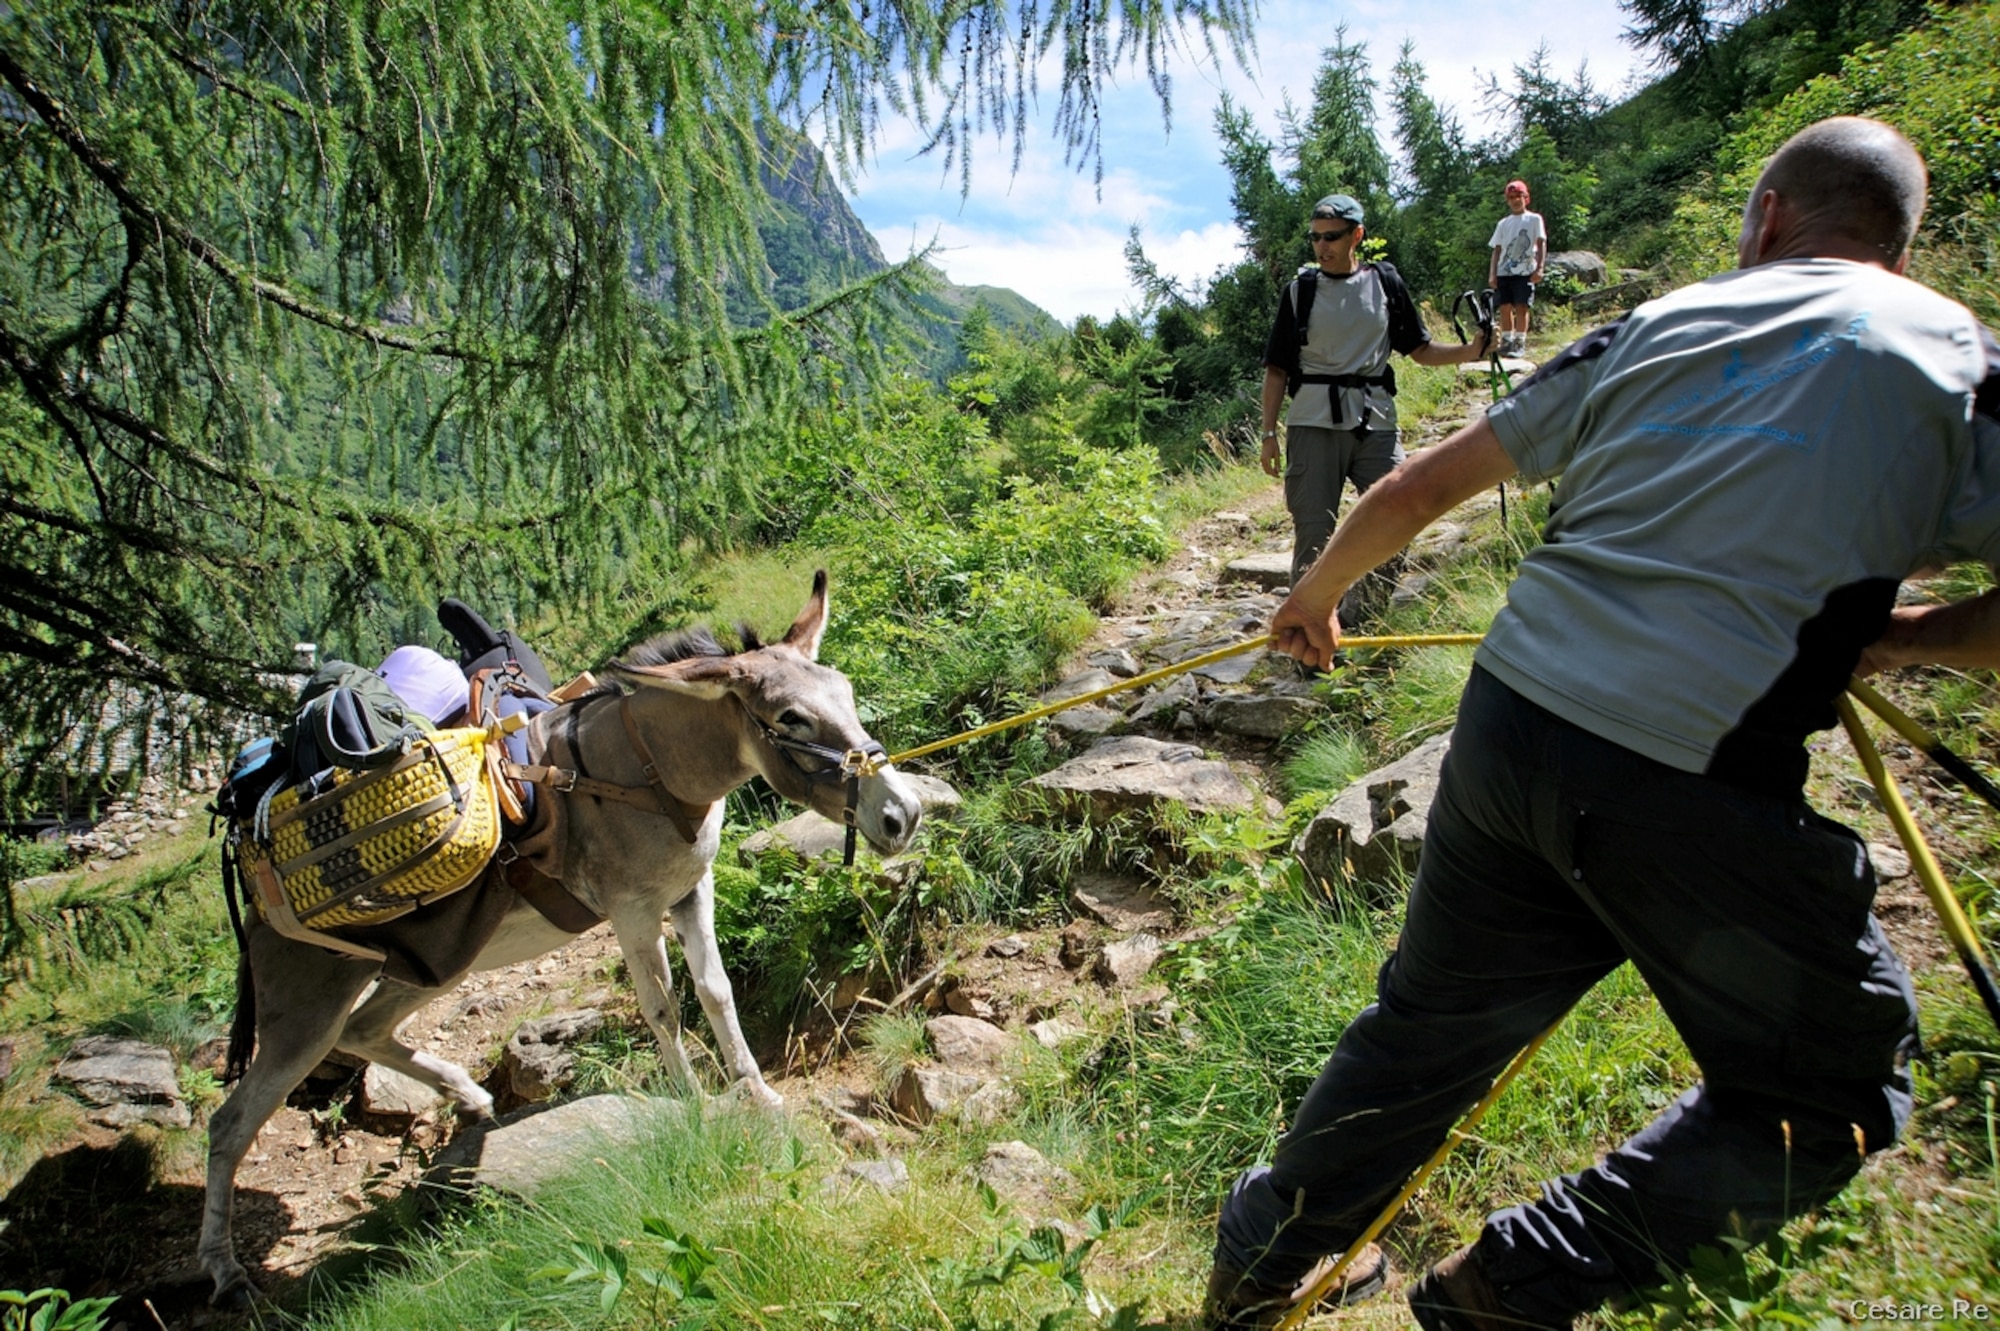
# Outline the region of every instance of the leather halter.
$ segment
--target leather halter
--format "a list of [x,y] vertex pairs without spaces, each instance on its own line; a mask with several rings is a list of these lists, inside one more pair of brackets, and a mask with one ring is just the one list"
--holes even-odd
[[[834,781],[846,781],[846,790],[842,818],[845,828],[843,867],[852,867],[857,848],[859,784],[863,777],[876,775],[886,763],[886,749],[870,737],[861,748],[843,751],[784,735],[751,713],[751,717],[768,743],[785,755],[806,782],[809,788]],[[798,759],[799,754],[817,758],[827,766],[809,771]]]

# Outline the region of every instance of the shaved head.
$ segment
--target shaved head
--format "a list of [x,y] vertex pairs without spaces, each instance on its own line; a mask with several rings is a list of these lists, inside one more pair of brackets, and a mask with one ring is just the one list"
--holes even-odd
[[1754,188],[1745,214],[1746,230],[1762,223],[1772,193],[1789,215],[1788,231],[1812,253],[1829,253],[1828,242],[1878,253],[1885,266],[1899,265],[1916,230],[1927,196],[1927,172],[1920,154],[1899,131],[1878,121],[1857,117],[1837,117],[1818,122],[1794,135],[1771,157]]

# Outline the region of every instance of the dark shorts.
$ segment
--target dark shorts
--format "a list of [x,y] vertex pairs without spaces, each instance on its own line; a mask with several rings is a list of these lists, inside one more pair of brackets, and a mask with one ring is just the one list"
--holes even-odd
[[1529,277],[1516,275],[1500,275],[1495,280],[1496,304],[1501,305],[1533,306],[1535,285]]

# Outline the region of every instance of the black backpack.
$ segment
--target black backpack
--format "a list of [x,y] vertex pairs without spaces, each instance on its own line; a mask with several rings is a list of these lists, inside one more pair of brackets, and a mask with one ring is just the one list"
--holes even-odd
[[1320,271],[1316,266],[1308,265],[1302,269],[1295,279],[1297,293],[1295,299],[1296,346],[1294,363],[1288,374],[1286,393],[1295,398],[1300,387],[1306,384],[1324,384],[1334,387],[1383,386],[1392,397],[1397,392],[1393,366],[1385,365],[1379,375],[1304,375],[1299,368],[1307,340],[1310,315],[1317,289],[1317,281]]
[[333,767],[360,771],[386,765],[402,755],[410,743],[433,730],[430,722],[405,703],[376,672],[350,662],[328,661],[309,680],[300,694],[296,719],[279,735],[279,747],[291,755],[291,785],[311,778]]

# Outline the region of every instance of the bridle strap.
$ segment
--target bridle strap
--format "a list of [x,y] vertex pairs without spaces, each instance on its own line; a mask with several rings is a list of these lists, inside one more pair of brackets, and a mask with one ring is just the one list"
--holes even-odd
[[[767,742],[784,754],[810,787],[834,781],[845,781],[843,867],[854,865],[857,848],[860,779],[878,774],[886,764],[887,751],[872,738],[867,739],[863,747],[844,751],[782,735],[753,713],[749,713]],[[797,758],[802,754],[820,759],[828,766],[809,771]]]

